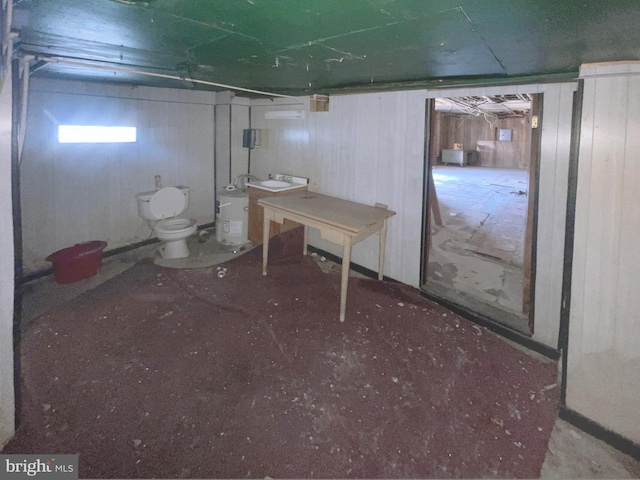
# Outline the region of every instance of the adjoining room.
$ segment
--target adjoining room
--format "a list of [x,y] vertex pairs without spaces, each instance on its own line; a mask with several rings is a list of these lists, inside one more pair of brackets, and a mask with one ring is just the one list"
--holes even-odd
[[531,180],[532,151],[531,118],[538,118],[537,113],[532,113],[532,94],[518,94],[435,99],[431,122],[430,153],[431,191],[429,196],[430,208],[434,213],[427,238],[427,280],[423,288],[429,292],[440,295],[526,334],[531,334],[529,315],[530,304],[532,225],[527,222],[531,215],[529,198],[536,186]]

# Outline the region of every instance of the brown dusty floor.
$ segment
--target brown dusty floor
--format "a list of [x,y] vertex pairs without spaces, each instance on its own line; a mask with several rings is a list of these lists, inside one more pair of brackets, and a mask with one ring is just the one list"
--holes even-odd
[[[541,473],[541,478],[637,478],[640,473],[638,463],[561,421],[556,419],[551,436],[549,446]],[[24,314],[25,326],[32,319],[41,313],[49,311],[54,304],[64,305],[85,290],[93,289],[100,283],[127,270],[132,263],[153,254],[154,247],[148,247],[137,252],[124,255],[119,258],[108,258],[98,276],[71,285],[57,285],[49,279],[41,280],[30,285],[25,294],[24,303]],[[400,476],[415,476],[416,470],[402,470],[396,465],[396,469],[381,471],[374,466],[362,464],[349,475],[395,477]],[[310,409],[314,404],[313,391],[305,388],[305,379],[300,377],[299,394],[291,397],[292,407]],[[333,345],[335,355],[331,369],[324,373],[328,377],[352,371],[344,369],[346,360],[338,350]],[[328,419],[327,412],[316,411],[315,423],[308,425],[310,432],[322,432],[322,418]],[[295,354],[288,345],[280,340],[280,348],[285,349],[279,352],[285,357],[294,358]],[[262,325],[261,335],[273,339],[281,333]],[[450,465],[450,471],[443,473],[440,477],[448,476],[463,472],[461,465]],[[330,273],[337,269],[329,262],[324,262],[315,257],[324,270]],[[274,470],[265,470],[253,471],[251,475],[273,476]],[[282,470],[290,476],[303,476],[300,470]],[[140,437],[131,439],[135,448],[145,445]],[[226,470],[232,476],[244,476],[247,472],[240,475],[240,470]],[[172,476],[194,476],[192,472],[179,472]],[[505,421],[498,415],[494,415],[494,425]],[[304,441],[313,443],[313,439],[290,439],[294,443]],[[267,393],[273,386],[265,383],[263,393]],[[288,372],[288,381],[295,383],[295,376]],[[307,467],[305,476],[311,476],[312,465]],[[258,403],[255,399],[247,408],[254,409]],[[237,375],[249,375],[250,371],[237,371]],[[269,458],[264,458],[261,465],[269,465]],[[399,453],[396,458],[401,464],[404,457]],[[352,377],[351,381],[360,381],[364,378]],[[338,476],[348,476],[347,470],[340,470],[344,474]],[[402,383],[403,378],[398,375],[398,382]],[[324,403],[324,407],[337,405]],[[362,330],[357,336],[352,338],[359,338],[362,334]],[[304,417],[298,417],[298,421],[304,421]],[[172,275],[183,275],[179,271]],[[390,375],[393,384],[395,376]],[[322,447],[323,443],[318,443],[318,448]],[[282,439],[287,436],[284,430]],[[272,304],[270,308],[278,308]],[[333,419],[341,417],[333,415]],[[329,469],[324,473],[332,473]],[[165,295],[170,294],[170,288]],[[410,342],[407,337],[404,342]],[[485,472],[485,476],[492,476]]]

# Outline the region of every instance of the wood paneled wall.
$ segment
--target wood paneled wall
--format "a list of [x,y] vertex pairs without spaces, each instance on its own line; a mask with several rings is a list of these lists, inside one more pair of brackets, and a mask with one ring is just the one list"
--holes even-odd
[[216,94],[215,119],[215,154],[216,176],[216,191],[220,191],[226,186],[234,182],[238,175],[248,173],[249,167],[249,149],[243,147],[243,130],[249,128],[250,102],[248,98],[238,97],[227,91]]
[[535,315],[534,338],[557,349],[562,297],[562,287],[567,198],[573,111],[573,96],[578,84],[572,83],[541,86],[539,93],[543,94],[542,132],[541,137],[539,174],[537,237],[534,241],[536,252],[535,302],[534,300]]
[[[505,168],[528,169],[530,160],[530,144],[531,136],[529,119],[525,117],[498,119],[491,123],[483,118],[469,115],[457,115],[440,112],[436,112],[437,119],[435,120],[439,133],[435,138],[437,143],[434,155],[441,156],[442,149],[451,149],[455,143],[461,143],[464,150],[477,150],[479,165],[488,167]],[[501,128],[512,129],[512,141],[498,141],[496,131]]]
[[[265,112],[274,109],[294,110],[303,108],[307,110],[308,99],[252,102],[252,127],[267,129],[269,146],[252,150],[251,172],[263,178],[270,173],[288,173],[310,178],[310,190],[368,204],[385,203],[398,214],[389,220],[385,268],[386,275],[413,286],[418,286],[419,281],[422,209],[422,191],[424,156],[425,91],[412,91],[375,94],[333,96],[329,99],[329,112],[307,112],[303,120],[264,120]],[[377,235],[353,247],[353,262],[377,271]],[[341,248],[322,239],[312,230],[310,237],[310,244],[341,257]]]
[[12,131],[12,78],[11,63],[9,60],[5,78],[0,78],[0,137],[0,244],[2,248],[0,252],[0,451],[13,436],[15,432],[15,397],[14,381],[15,375],[14,360],[17,356],[14,352],[14,245],[12,211],[12,151],[11,147]]
[[640,95],[640,62],[586,65],[581,68],[581,76],[584,80],[583,111],[579,154],[568,356],[566,406],[639,444],[640,444],[640,319],[640,297],[637,290],[640,283],[640,250],[637,245],[640,234],[640,216],[637,211],[640,192]]
[[[31,84],[27,132],[21,169],[22,217],[25,272],[51,266],[44,258],[56,250],[89,240],[106,240],[110,249],[144,240],[152,235],[146,221],[138,217],[135,193],[154,189],[154,175],[161,175],[163,186],[186,185],[192,188],[190,206],[185,215],[201,224],[214,221],[214,93],[140,87],[129,87],[100,84],[34,80]],[[137,126],[139,140],[134,144],[58,144],[57,137],[57,124],[114,125]]]

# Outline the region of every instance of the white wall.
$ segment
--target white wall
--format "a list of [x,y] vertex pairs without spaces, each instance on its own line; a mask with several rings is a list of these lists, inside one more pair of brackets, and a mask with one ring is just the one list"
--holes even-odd
[[11,72],[8,72],[4,82],[0,84],[0,244],[0,397],[0,450],[14,436],[15,410],[14,383],[13,330],[14,278],[14,258],[12,210],[11,159],[11,145],[12,89]]
[[215,152],[216,174],[216,187],[218,192],[233,182],[238,175],[248,173],[249,167],[249,149],[243,147],[243,130],[249,127],[250,99],[236,96],[231,91],[219,92],[216,96],[215,119]]
[[579,156],[571,303],[570,313],[566,403],[568,407],[635,442],[640,443],[640,299],[637,289],[640,284],[640,217],[637,212],[640,192],[640,62],[586,65],[581,68],[581,76],[584,80],[584,95]]
[[[544,93],[542,129],[535,304],[535,340],[557,348],[562,284],[566,203],[573,94],[577,84],[569,83],[399,92],[337,96],[331,96],[329,112],[307,112],[304,120],[264,120],[264,113],[269,110],[308,109],[308,99],[291,99],[271,101],[252,101],[252,127],[266,129],[268,138],[267,146],[251,151],[251,172],[263,178],[270,173],[287,173],[309,177],[311,190],[369,204],[380,202],[386,204],[398,214],[390,219],[385,270],[390,277],[415,287],[419,287],[423,176],[423,160],[425,101],[427,97],[521,93]],[[373,237],[354,247],[353,261],[373,270],[377,269],[377,238]],[[339,248],[312,234],[310,243],[336,255],[342,255]]]
[[[268,138],[267,146],[251,150],[251,173],[265,178],[269,173],[286,173],[310,178],[310,190],[368,204],[383,203],[398,214],[389,219],[385,263],[385,275],[417,287],[419,282],[424,151],[425,91],[405,91],[400,92],[337,96],[331,96],[328,112],[307,112],[304,120],[264,120],[265,111],[277,109],[292,110],[308,109],[308,99],[265,101],[252,101],[252,127],[266,129]],[[352,261],[377,272],[378,239],[375,234],[353,248]],[[312,229],[310,244],[339,256],[343,255],[341,248],[322,239]]]
[[[45,257],[56,250],[89,240],[104,240],[108,242],[107,250],[147,239],[152,234],[147,222],[138,217],[135,193],[154,189],[154,175],[161,175],[163,186],[184,185],[191,187],[191,205],[184,215],[197,220],[198,225],[214,221],[214,114],[215,94],[211,92],[191,91],[60,81],[35,81],[31,81],[27,133],[21,169],[24,263],[25,273],[50,266]],[[58,144],[57,139],[57,125],[61,123],[99,125],[125,125],[139,127],[137,144]]]
[[536,249],[535,316],[534,339],[553,347],[557,347],[561,308],[567,197],[573,102],[573,97],[577,83],[540,86],[544,95],[539,177],[538,222]]

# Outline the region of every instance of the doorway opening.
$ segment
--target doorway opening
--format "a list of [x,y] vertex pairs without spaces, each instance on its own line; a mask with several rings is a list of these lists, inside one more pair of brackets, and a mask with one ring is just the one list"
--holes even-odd
[[539,98],[537,94],[518,94],[433,99],[428,102],[429,147],[427,185],[425,244],[422,289],[428,294],[441,298],[476,314],[528,335],[533,333],[533,288],[535,272],[534,242],[537,190]]

